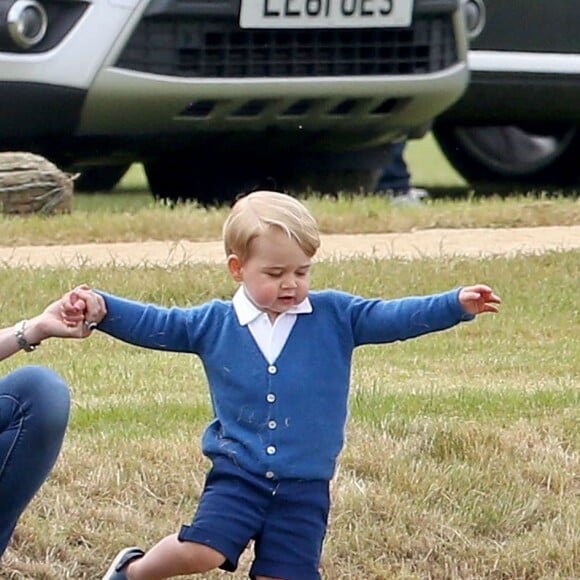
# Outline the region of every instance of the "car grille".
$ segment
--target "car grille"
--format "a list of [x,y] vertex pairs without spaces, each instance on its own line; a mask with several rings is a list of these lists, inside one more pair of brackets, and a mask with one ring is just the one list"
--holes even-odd
[[240,29],[235,15],[226,19],[210,16],[156,13],[143,17],[116,63],[116,67],[149,73],[187,78],[284,77],[403,75],[434,73],[448,68],[459,61],[451,14],[415,14],[412,29],[290,29],[248,30]]

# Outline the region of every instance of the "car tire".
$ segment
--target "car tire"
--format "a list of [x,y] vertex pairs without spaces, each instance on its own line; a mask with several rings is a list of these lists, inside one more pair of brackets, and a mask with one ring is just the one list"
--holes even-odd
[[79,176],[75,180],[74,185],[76,191],[86,193],[109,192],[119,183],[131,165],[112,165],[110,166],[96,166],[87,168],[81,171]]
[[433,133],[443,153],[454,168],[469,182],[473,184],[490,183],[495,184],[569,187],[580,182],[580,167],[577,162],[580,152],[580,132],[576,126],[561,130],[536,134],[514,125],[488,126],[456,126],[439,122],[434,124]]

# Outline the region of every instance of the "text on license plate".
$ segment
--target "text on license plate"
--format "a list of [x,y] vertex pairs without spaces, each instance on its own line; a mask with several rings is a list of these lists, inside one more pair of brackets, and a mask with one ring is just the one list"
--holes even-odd
[[412,19],[413,0],[241,0],[240,21],[240,28],[367,28],[390,27],[407,27],[411,25]]

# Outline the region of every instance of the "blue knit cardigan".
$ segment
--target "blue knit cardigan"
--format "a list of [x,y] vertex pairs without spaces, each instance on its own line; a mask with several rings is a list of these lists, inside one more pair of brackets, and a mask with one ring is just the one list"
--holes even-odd
[[247,327],[240,325],[231,301],[214,300],[191,308],[167,308],[130,301],[103,293],[108,312],[98,329],[128,343],[147,348],[196,354],[201,358],[209,384],[214,416],[203,436],[202,449],[208,457],[226,456],[248,471],[272,478],[331,479],[344,442],[352,353],[356,346],[404,340],[448,328],[473,317],[462,310],[456,290],[425,297],[412,297],[394,300],[367,299],[332,290],[309,293],[313,309],[311,313],[299,315],[288,339],[276,361],[271,366],[265,359]]

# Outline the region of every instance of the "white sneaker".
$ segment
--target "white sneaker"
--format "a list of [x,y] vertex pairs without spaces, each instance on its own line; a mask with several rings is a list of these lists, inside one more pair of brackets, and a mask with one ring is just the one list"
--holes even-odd
[[392,204],[401,205],[419,205],[423,201],[429,198],[429,194],[426,189],[413,187],[410,187],[406,190],[400,191],[391,191],[387,192],[390,198]]

